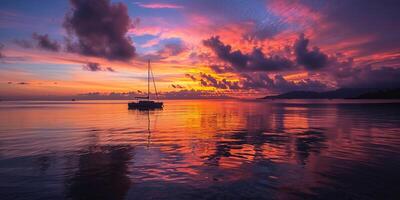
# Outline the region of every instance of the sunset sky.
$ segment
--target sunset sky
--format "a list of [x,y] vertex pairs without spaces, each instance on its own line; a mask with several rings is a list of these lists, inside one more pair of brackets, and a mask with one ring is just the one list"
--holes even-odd
[[68,97],[78,95],[123,95],[146,91],[146,62],[150,58],[158,89],[166,96],[183,97],[217,96],[256,97],[296,90],[324,91],[343,87],[362,88],[379,88],[400,87],[400,1],[379,1],[347,0],[338,1],[288,0],[225,0],[169,1],[159,0],[151,1],[127,0],[123,1],[87,0],[56,1],[52,0],[31,1],[1,0],[0,8],[0,99],[22,99],[54,97]]

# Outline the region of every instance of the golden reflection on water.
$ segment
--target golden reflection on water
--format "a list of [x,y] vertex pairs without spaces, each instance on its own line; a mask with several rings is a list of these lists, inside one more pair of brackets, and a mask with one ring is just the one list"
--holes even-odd
[[[11,180],[19,190],[32,190],[22,174],[31,173],[32,182],[44,186],[33,189],[33,195],[42,198],[81,198],[96,199],[107,198],[120,199],[133,197],[142,199],[219,198],[239,199],[243,197],[263,199],[274,198],[300,198],[322,196],[337,192],[356,197],[369,196],[360,188],[337,191],[335,187],[346,182],[356,184],[367,179],[360,174],[392,171],[393,163],[378,163],[390,157],[398,167],[400,119],[398,104],[360,104],[288,102],[218,100],[177,100],[165,102],[164,110],[144,111],[128,110],[124,101],[32,102],[10,102],[0,104],[0,167],[0,178]],[[374,177],[382,181],[388,181],[386,177]],[[9,186],[4,181],[0,181],[0,186]],[[355,173],[360,166],[367,168]],[[54,192],[46,192],[49,186]],[[366,187],[377,189],[367,183]],[[21,167],[19,159],[25,162]],[[50,186],[46,179],[52,179]],[[394,178],[400,174],[395,171]]]

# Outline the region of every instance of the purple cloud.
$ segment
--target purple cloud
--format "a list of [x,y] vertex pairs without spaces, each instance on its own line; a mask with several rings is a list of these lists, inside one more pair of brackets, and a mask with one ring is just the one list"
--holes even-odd
[[294,51],[296,56],[296,60],[298,64],[303,65],[306,69],[311,70],[317,70],[327,66],[328,62],[328,56],[321,52],[320,52],[319,48],[315,47],[311,51],[308,49],[309,39],[305,38],[304,34],[301,34],[296,42],[295,41],[294,47]]
[[200,73],[201,78],[200,81],[201,86],[218,88],[219,89],[231,89],[233,90],[240,89],[239,84],[237,81],[229,81],[225,79],[223,79],[220,81],[219,81],[214,77],[213,76],[208,74]]
[[[57,52],[59,51],[61,47],[59,43],[57,41],[53,41],[49,38],[48,34],[41,35],[36,33],[33,33],[32,36],[33,40],[35,41],[38,48],[45,50]],[[26,44],[22,44],[24,45],[28,45],[27,42]]]
[[82,66],[83,70],[95,72],[100,71],[104,71],[115,72],[115,70],[114,69],[110,67],[106,67],[106,68],[101,67],[99,63],[89,62]]
[[267,90],[271,92],[279,93],[298,90],[307,91],[323,91],[331,88],[327,85],[317,80],[305,79],[296,82],[287,80],[281,75],[275,75],[274,78],[270,78],[267,74],[258,73],[244,74],[240,74],[240,81],[231,81],[224,79],[218,80],[213,76],[208,74],[200,73],[201,78],[199,81],[201,86],[208,87],[213,87],[217,89],[228,90],[254,90],[263,91]]
[[162,57],[174,56],[178,55],[186,50],[186,49],[185,45],[181,42],[177,43],[169,43],[164,45],[157,53]]
[[400,69],[392,67],[386,67],[374,68],[370,66],[366,66],[364,67],[351,67],[335,73],[337,82],[339,87],[365,88],[400,88]]
[[128,13],[126,5],[119,3],[112,3],[108,0],[70,0],[72,8],[66,16],[64,20],[64,26],[69,34],[70,38],[67,38],[67,50],[85,55],[100,57],[103,57],[110,60],[118,60],[127,61],[135,56],[135,48],[130,40],[126,35],[129,28],[131,27],[132,23]]
[[277,55],[265,55],[260,48],[254,48],[252,52],[248,54],[243,53],[239,50],[234,51],[230,45],[226,45],[220,41],[219,36],[215,36],[203,41],[203,45],[210,48],[216,55],[219,59],[225,62],[229,63],[230,67],[239,72],[246,71],[275,71],[286,70],[290,69],[294,67],[293,63],[288,59],[284,57]]

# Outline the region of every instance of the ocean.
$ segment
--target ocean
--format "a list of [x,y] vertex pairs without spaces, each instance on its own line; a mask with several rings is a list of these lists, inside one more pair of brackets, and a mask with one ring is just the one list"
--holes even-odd
[[127,101],[0,101],[0,195],[2,200],[15,199],[208,199],[397,199],[400,195],[399,185],[400,175],[400,102],[375,100],[184,100],[166,100],[163,109],[150,111],[127,110]]

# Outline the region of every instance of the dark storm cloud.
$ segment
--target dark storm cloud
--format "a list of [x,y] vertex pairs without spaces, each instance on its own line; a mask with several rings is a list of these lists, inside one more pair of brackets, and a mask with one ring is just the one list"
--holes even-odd
[[363,88],[400,88],[400,68],[387,67],[373,68],[370,66],[366,66],[364,67],[356,67],[345,69],[339,72],[333,72],[335,73],[339,88],[340,87]]
[[113,68],[109,67],[104,67],[106,68],[101,67],[99,63],[89,62],[82,66],[83,70],[95,72],[100,71],[104,71],[115,72],[115,70]]
[[226,45],[221,42],[219,38],[219,36],[215,36],[203,41],[203,45],[210,48],[218,57],[220,59],[229,63],[236,68],[245,68],[247,64],[248,58],[247,56],[243,54],[240,50],[232,51],[232,49],[230,45]]
[[260,70],[261,71],[276,71],[292,69],[293,67],[293,63],[288,59],[281,56],[277,55],[266,56],[259,48],[254,48],[252,53],[249,56],[250,60],[249,58],[248,68],[254,71]]
[[103,57],[112,60],[118,60],[127,61],[135,56],[135,48],[126,34],[132,23],[128,13],[126,5],[119,3],[112,3],[108,0],[70,0],[72,7],[71,11],[66,16],[64,22],[64,26],[69,34],[73,38],[67,38],[67,49],[70,51],[80,53],[84,55]]
[[306,69],[311,70],[316,70],[320,69],[324,67],[328,64],[328,56],[321,52],[320,52],[319,48],[315,47],[310,51],[308,48],[309,40],[310,39],[305,38],[304,34],[301,34],[297,40],[294,45],[294,51],[296,56],[296,60],[299,65],[303,65]]
[[288,59],[284,57],[277,55],[265,55],[260,48],[254,48],[252,52],[248,54],[243,53],[239,50],[233,51],[231,45],[226,45],[220,41],[219,36],[215,36],[210,38],[203,41],[203,45],[211,49],[216,55],[219,59],[230,64],[232,68],[238,71],[276,71],[285,70],[293,68],[293,63]]
[[48,35],[49,34],[40,35],[42,34],[33,33],[32,35],[32,39],[36,42],[36,46],[41,49],[51,51],[57,52],[59,51],[61,47],[59,43],[56,41],[50,39]]

